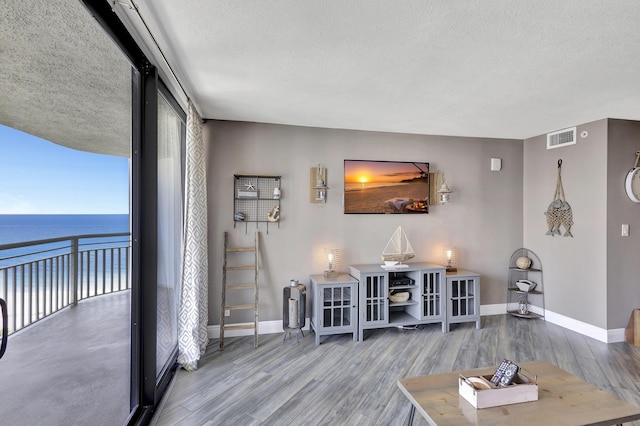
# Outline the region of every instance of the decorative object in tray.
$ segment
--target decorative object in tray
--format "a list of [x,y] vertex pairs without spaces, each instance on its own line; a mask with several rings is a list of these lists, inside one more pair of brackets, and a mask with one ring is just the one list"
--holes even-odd
[[466,377],[459,374],[459,394],[477,409],[534,401],[538,401],[538,391],[537,376],[525,375],[518,365],[506,359],[504,359],[493,375],[478,376]]
[[412,247],[408,239],[401,226],[398,226],[387,243],[383,251],[381,258],[385,264],[380,266],[386,269],[406,268],[408,265],[402,263],[415,257]]

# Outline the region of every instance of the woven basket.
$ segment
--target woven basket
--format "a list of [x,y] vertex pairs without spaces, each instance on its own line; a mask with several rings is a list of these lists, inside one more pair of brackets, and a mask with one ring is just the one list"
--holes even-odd
[[388,295],[391,302],[406,302],[410,297],[410,293],[408,292],[399,292],[397,293]]

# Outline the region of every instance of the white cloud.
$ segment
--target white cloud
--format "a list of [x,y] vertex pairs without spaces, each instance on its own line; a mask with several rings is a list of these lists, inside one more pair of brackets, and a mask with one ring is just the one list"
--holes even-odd
[[41,213],[35,205],[29,200],[25,199],[21,196],[17,196],[12,194],[0,193],[0,214],[37,214]]

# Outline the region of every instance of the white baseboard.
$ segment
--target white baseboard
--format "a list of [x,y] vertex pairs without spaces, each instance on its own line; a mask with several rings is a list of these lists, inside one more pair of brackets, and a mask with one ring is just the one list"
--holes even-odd
[[480,308],[480,312],[481,316],[486,316],[495,315],[506,314],[506,304],[494,304],[492,305],[481,305]]
[[560,314],[550,311],[545,311],[545,319],[550,322],[581,334],[595,339],[605,343],[625,342],[625,329],[617,329],[607,330]]
[[[595,339],[605,343],[625,342],[625,328],[608,330],[547,310],[545,313],[545,320],[549,322],[570,330]],[[266,334],[283,333],[282,320],[273,320],[260,322],[258,332],[260,334]],[[506,314],[506,304],[494,304],[490,305],[481,305],[480,310],[481,316]],[[246,329],[242,330],[234,330],[226,332],[225,336],[229,337],[248,336],[253,334],[252,329]],[[219,325],[211,325],[207,327],[209,339],[219,338],[220,334]],[[303,330],[309,330],[310,319],[307,319],[306,324]]]
[[[595,339],[605,343],[613,343],[625,341],[625,328],[617,329],[607,330],[548,310],[545,310],[545,320],[556,325]],[[481,305],[481,316],[489,315],[506,314],[506,304],[495,304],[493,305]]]
[[608,338],[607,343],[613,343],[624,342],[626,341],[625,330],[624,328],[620,328],[622,329],[617,329],[607,330],[607,334]]

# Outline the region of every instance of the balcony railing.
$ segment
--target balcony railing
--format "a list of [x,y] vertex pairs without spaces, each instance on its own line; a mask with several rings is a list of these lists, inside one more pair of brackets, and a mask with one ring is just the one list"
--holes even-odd
[[6,301],[8,309],[8,329],[10,334],[38,321],[68,306],[90,297],[130,289],[130,233],[125,233],[80,235],[0,245],[0,297]]

